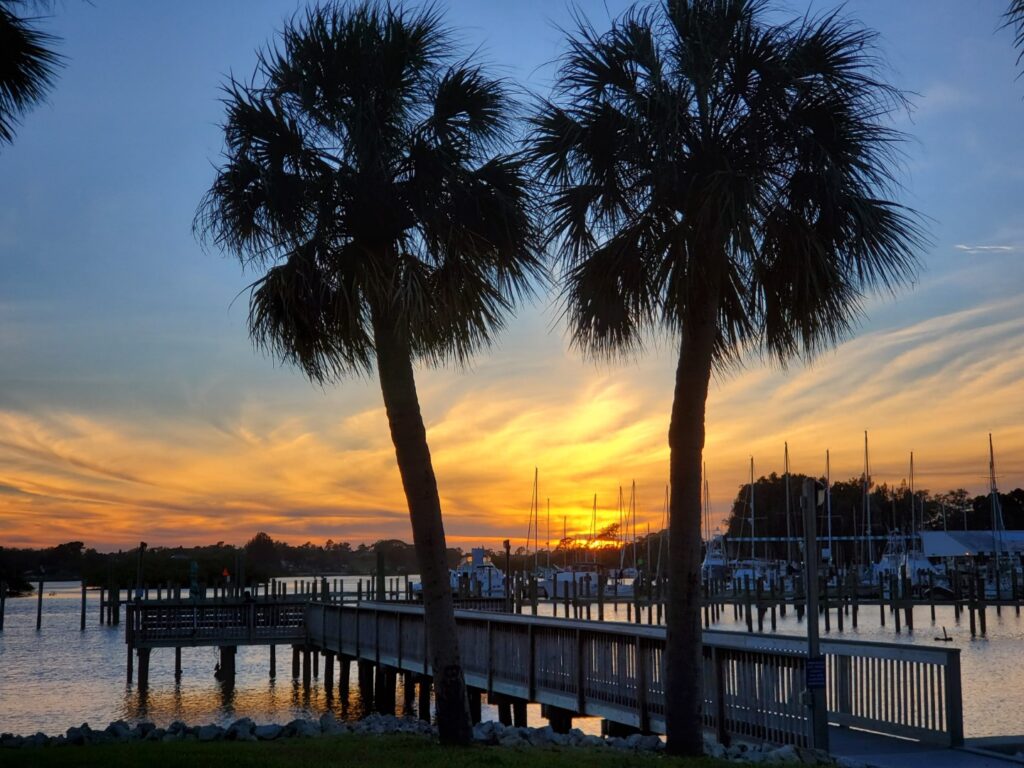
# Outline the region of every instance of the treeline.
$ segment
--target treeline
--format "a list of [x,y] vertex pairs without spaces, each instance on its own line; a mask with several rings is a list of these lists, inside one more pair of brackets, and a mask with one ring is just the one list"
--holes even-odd
[[[383,555],[386,573],[393,575],[416,572],[415,555],[412,545],[392,539],[354,546],[329,540],[321,546],[308,542],[299,546],[277,541],[261,531],[241,547],[219,542],[213,545],[190,547],[154,547],[145,549],[141,561],[142,579],[147,584],[189,584],[194,563],[197,582],[210,585],[225,583],[227,576],[236,579],[241,572],[248,583],[295,575],[371,573],[377,569],[378,552]],[[116,584],[125,586],[136,583],[140,565],[139,547],[103,554],[77,540],[53,547],[37,549],[0,547],[0,580],[5,581],[12,592],[27,591],[40,576],[49,581],[85,579],[91,586]],[[448,549],[448,559],[453,568],[463,555],[459,549]]]
[[[263,582],[271,578],[323,574],[367,574],[376,572],[379,552],[387,575],[413,574],[418,571],[413,545],[392,538],[365,545],[329,540],[320,546],[309,542],[294,546],[260,531],[241,547],[218,542],[207,546],[146,548],[141,561],[143,581],[147,584],[189,584],[194,562],[197,582],[209,585],[225,583],[225,569],[233,579],[241,572],[247,582]],[[76,540],[53,547],[36,549],[0,547],[0,578],[13,593],[28,592],[40,577],[48,581],[85,580],[92,586],[116,584],[124,587],[136,583],[140,563],[138,547],[104,554]],[[507,557],[503,549],[487,550],[486,554],[501,570],[531,570],[536,566],[596,563],[608,569],[634,566],[634,551],[636,564],[643,568],[649,560],[653,569],[659,560],[660,533],[653,533],[623,547],[618,542],[618,527],[613,524],[592,539],[567,537],[549,551],[534,553],[519,545]],[[460,548],[448,549],[448,566],[455,568],[465,555]]]
[[[885,536],[896,529],[906,533],[912,529],[912,508],[917,527],[926,530],[990,530],[994,522],[991,495],[974,496],[962,488],[935,494],[926,489],[915,489],[912,495],[906,483],[891,485],[885,483],[872,486],[868,495],[870,514],[870,532],[876,536]],[[783,537],[787,536],[786,477],[773,473],[755,481],[753,489],[754,532],[757,537]],[[831,512],[832,534],[836,537],[864,537],[868,528],[862,477],[855,477],[845,481],[833,482],[831,490]],[[751,535],[750,484],[739,486],[727,523],[726,533],[730,537],[747,537]],[[1024,489],[1018,488],[998,495],[1005,529],[1024,529]],[[791,474],[789,480],[789,531],[794,536],[803,536],[800,496],[805,475]],[[863,540],[836,543],[834,556],[844,563],[862,559]],[[786,543],[758,544],[757,557],[786,558]],[[828,516],[824,504],[817,509],[817,528],[819,536],[826,536],[828,529]],[[730,546],[730,554],[749,558],[750,550],[747,542],[736,553]],[[874,548],[876,558],[883,545],[876,541]]]

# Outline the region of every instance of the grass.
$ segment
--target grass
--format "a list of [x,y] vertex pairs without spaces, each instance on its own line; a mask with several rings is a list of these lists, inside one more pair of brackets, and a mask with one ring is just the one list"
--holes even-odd
[[727,763],[708,758],[690,759],[669,758],[661,755],[637,754],[610,749],[552,748],[532,748],[518,749],[478,746],[461,749],[444,747],[420,737],[345,735],[315,739],[292,738],[266,742],[208,742],[136,743],[75,747],[8,749],[0,750],[0,763],[6,768],[57,768],[65,766],[107,768],[144,766],[148,768],[213,766],[217,768],[255,767],[266,768],[317,768],[331,766],[386,768],[468,768],[478,766],[490,768],[602,768],[723,768]]

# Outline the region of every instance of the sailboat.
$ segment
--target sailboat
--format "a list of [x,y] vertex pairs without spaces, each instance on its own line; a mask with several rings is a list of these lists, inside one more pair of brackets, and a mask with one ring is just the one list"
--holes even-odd
[[766,586],[774,585],[782,576],[780,569],[766,558],[761,559],[756,556],[756,524],[755,501],[754,460],[751,456],[750,463],[750,480],[748,488],[748,499],[750,511],[750,556],[748,560],[737,559],[732,565],[731,574],[732,578],[744,583],[748,580],[753,586],[761,578]]

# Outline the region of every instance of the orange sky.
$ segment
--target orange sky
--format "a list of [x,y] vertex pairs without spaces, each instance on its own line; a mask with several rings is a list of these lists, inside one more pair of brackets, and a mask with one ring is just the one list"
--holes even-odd
[[[289,397],[273,403],[244,398],[234,414],[213,423],[193,412],[99,417],[65,409],[32,415],[9,410],[0,413],[0,514],[6,545],[41,545],[79,538],[99,547],[212,542],[242,542],[259,529],[291,542],[409,537],[399,480],[375,381],[349,381],[321,393],[287,370]],[[1024,323],[1015,300],[1004,300],[894,329],[864,333],[810,367],[783,372],[754,366],[714,383],[709,406],[708,469],[715,517],[725,514],[753,454],[758,474],[781,470],[783,441],[788,440],[794,472],[823,472],[825,447],[831,448],[834,477],[845,478],[860,472],[862,429],[870,429],[874,475],[878,481],[899,482],[906,474],[907,454],[914,449],[918,484],[936,490],[963,485],[980,492],[984,487],[988,430],[994,430],[1002,485],[1021,485],[1024,433],[1018,374],[1024,361]],[[666,434],[673,363],[669,351],[657,347],[641,360],[619,366],[584,362],[536,320],[524,321],[508,343],[467,371],[420,371],[420,390],[451,544],[464,545],[524,539],[534,466],[539,467],[542,499],[551,498],[553,537],[558,538],[565,515],[571,532],[588,528],[593,494],[598,494],[599,526],[617,520],[617,487],[637,481],[640,528],[660,526],[667,466]]]

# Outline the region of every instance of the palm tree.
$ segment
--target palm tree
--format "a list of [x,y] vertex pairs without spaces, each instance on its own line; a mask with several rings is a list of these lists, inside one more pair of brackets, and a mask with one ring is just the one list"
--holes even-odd
[[1004,26],[1012,28],[1015,34],[1015,45],[1020,51],[1017,61],[1019,65],[1024,58],[1024,0],[1011,0],[1009,8],[1004,15],[1005,21]]
[[197,214],[196,227],[204,238],[240,258],[245,267],[266,271],[250,288],[249,331],[257,347],[297,366],[314,382],[323,383],[376,368],[409,511],[422,588],[440,737],[446,743],[465,743],[472,737],[468,701],[458,648],[440,501],[414,378],[414,362],[460,362],[491,341],[516,303],[541,274],[538,237],[524,162],[508,150],[517,107],[507,87],[469,59],[456,58],[452,35],[434,8],[414,11],[366,2],[322,5],[290,20],[274,49],[263,52],[251,83],[231,79],[226,88],[225,158]]
[[54,36],[36,29],[33,23],[35,19],[25,15],[30,6],[46,6],[44,0],[0,0],[0,145],[13,142],[15,127],[28,110],[42,101],[52,86],[62,59],[51,49],[58,39]]
[[570,36],[552,96],[538,105],[531,152],[549,192],[552,242],[558,243],[565,312],[574,345],[595,356],[632,355],[660,336],[679,351],[670,424],[670,507],[665,705],[668,750],[679,755],[701,753],[700,500],[706,400],[711,376],[756,355],[784,363],[794,357],[807,357],[845,337],[855,325],[867,292],[894,290],[912,278],[923,234],[914,213],[887,199],[897,185],[893,169],[900,135],[885,124],[888,113],[904,104],[902,94],[881,80],[871,32],[834,14],[781,25],[768,24],[760,0],[670,0],[656,6],[634,6],[600,34],[583,18]]

